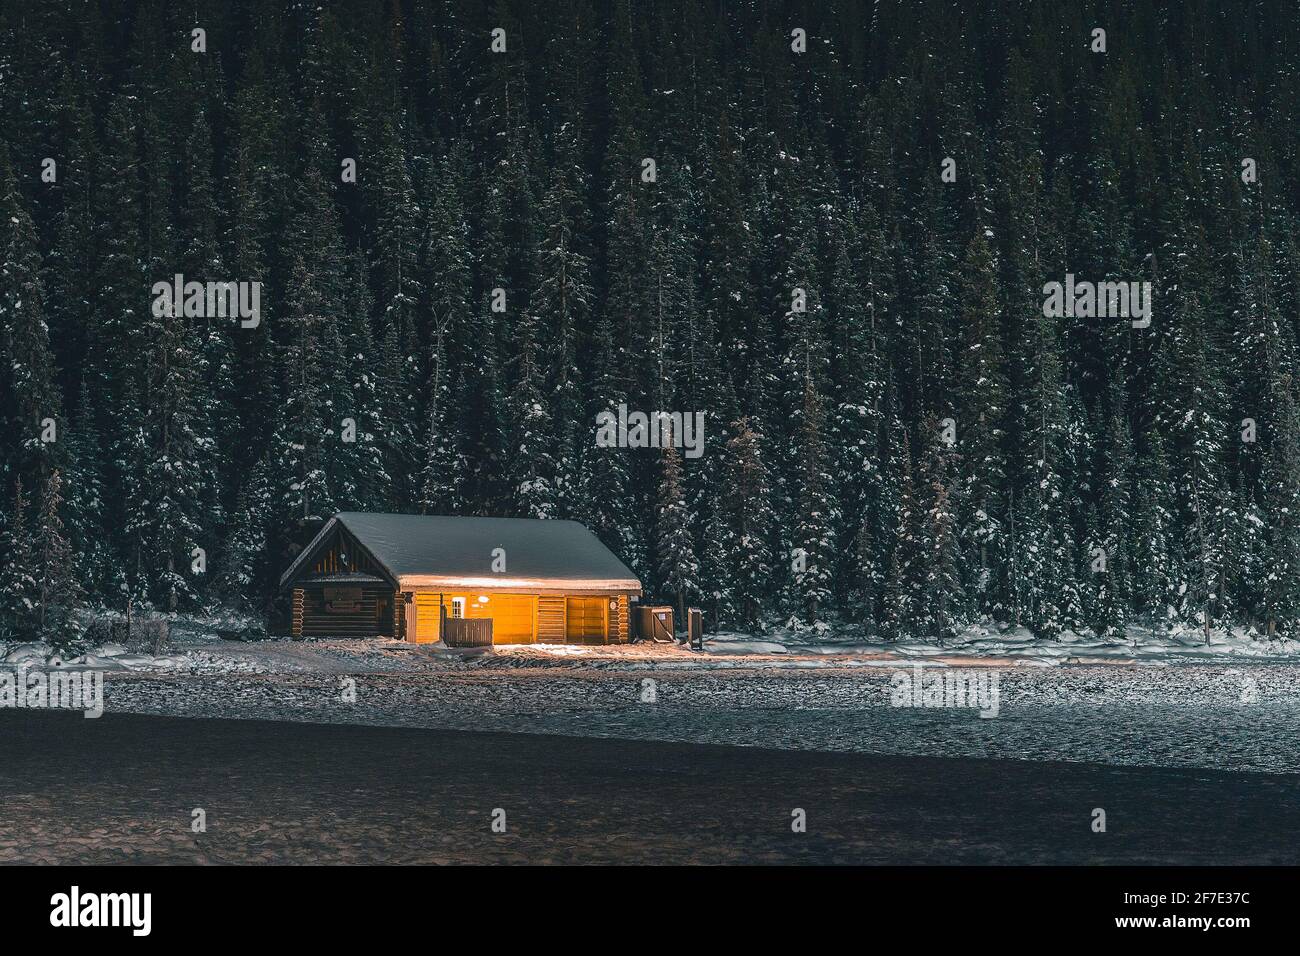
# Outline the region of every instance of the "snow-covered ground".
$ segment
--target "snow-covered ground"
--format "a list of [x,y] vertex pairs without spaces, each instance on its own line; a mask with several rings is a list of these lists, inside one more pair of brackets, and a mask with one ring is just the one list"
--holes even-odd
[[[29,644],[5,649],[0,667],[93,667],[105,670],[106,719],[119,712],[523,732],[867,753],[991,757],[1300,773],[1300,659],[1296,643],[1219,634],[1207,648],[1189,636],[1114,645],[1076,638],[1044,643],[1019,633],[973,633],[949,646],[850,644],[783,632],[756,640],[746,635],[717,634],[700,654],[675,645],[501,647],[467,651],[386,641],[306,640],[221,641],[201,626],[174,628],[170,653],[157,657],[103,645],[82,659],[50,660],[48,649]],[[983,720],[972,707],[897,707],[896,682],[918,665],[928,674],[959,669],[997,676],[999,702],[997,718]]]
[[1134,628],[1125,640],[1101,640],[1092,635],[1067,632],[1054,641],[1036,638],[1027,629],[977,625],[945,643],[859,641],[846,639],[827,629],[776,628],[760,635],[732,632],[709,634],[703,652],[694,652],[681,645],[644,643],[624,646],[523,645],[464,650],[386,640],[311,640],[294,642],[282,636],[263,640],[224,640],[219,636],[252,631],[250,622],[234,616],[198,619],[173,615],[168,653],[156,656],[104,643],[83,656],[60,658],[43,645],[30,644],[0,647],[0,666],[94,667],[110,671],[175,671],[195,673],[363,672],[422,671],[434,667],[526,667],[570,662],[584,667],[745,668],[896,666],[901,662],[922,662],[939,666],[1068,665],[1108,663],[1162,665],[1185,663],[1300,663],[1300,641],[1285,639],[1265,640],[1239,629],[1213,631],[1208,642],[1200,630],[1184,629],[1160,633]]
[[1057,641],[1037,638],[1025,628],[1001,628],[993,626],[974,626],[945,644],[902,642],[850,642],[816,630],[783,629],[761,637],[727,632],[715,635],[705,648],[713,653],[747,653],[844,656],[858,658],[879,658],[891,666],[897,659],[961,662],[965,664],[1016,661],[1049,665],[1100,662],[1143,662],[1147,663],[1259,661],[1300,661],[1300,641],[1259,639],[1242,629],[1212,631],[1208,643],[1202,631],[1183,628],[1159,634],[1143,629],[1131,629],[1126,640],[1102,640],[1090,634],[1064,633]]

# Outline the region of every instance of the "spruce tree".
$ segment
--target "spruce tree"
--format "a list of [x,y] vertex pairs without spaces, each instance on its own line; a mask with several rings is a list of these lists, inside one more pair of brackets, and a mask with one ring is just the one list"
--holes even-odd
[[999,618],[1003,612],[1001,569],[1005,567],[1007,542],[1005,486],[1008,476],[1004,419],[1007,413],[1008,387],[1001,338],[1001,302],[997,287],[997,264],[983,227],[979,227],[968,245],[962,269],[962,315],[963,342],[957,372],[954,415],[959,460],[954,506],[957,516],[955,531],[964,557],[965,581],[976,608],[981,613]]
[[[584,519],[593,532],[636,573],[645,574],[646,544],[637,533],[637,525],[626,520],[633,476],[631,450],[615,446],[599,447],[593,442],[582,442],[581,452],[583,481],[585,488],[582,498]],[[598,320],[593,337],[593,377],[587,422],[597,422],[597,416],[605,414],[617,417],[619,406],[626,405],[627,395],[622,377],[618,374],[618,355],[612,323],[607,315]]]
[[[655,544],[658,578],[661,587],[676,598],[679,620],[685,622],[687,601],[699,592],[699,568],[691,533],[692,516],[688,509],[685,493],[680,452],[673,442],[665,439],[665,446],[660,454],[661,473],[657,497],[656,530]],[[671,436],[671,425],[665,425],[666,432]]]
[[880,519],[887,527],[892,546],[888,551],[880,614],[880,628],[882,635],[891,640],[910,639],[921,635],[921,624],[925,550],[925,526],[916,487],[909,439],[902,425],[894,420],[889,428],[887,468],[890,479],[884,498],[885,508]]
[[[46,469],[56,462],[58,429],[67,425],[61,421],[61,401],[56,380],[45,310],[45,297],[35,231],[18,188],[17,180],[0,147],[0,343],[5,359],[0,375],[0,411],[7,436],[4,465],[7,475],[22,474],[30,481],[42,479]],[[48,441],[48,421],[54,422],[54,441]]]
[[30,506],[20,477],[15,479],[12,505],[8,512],[7,521],[0,539],[0,638],[5,644],[36,640],[40,637],[39,569],[34,551],[34,542],[28,524]]
[[925,442],[917,481],[916,520],[913,524],[920,582],[917,625],[921,634],[941,644],[955,636],[965,621],[965,599],[959,572],[961,560],[957,531],[951,472],[953,453],[940,436],[940,432],[931,417],[923,431],[932,436]]
[[769,526],[771,519],[768,468],[764,459],[762,437],[754,428],[750,419],[742,417],[732,425],[723,464],[725,474],[721,513],[724,517],[717,546],[732,577],[730,595],[733,607],[727,610],[727,619],[749,630],[759,626],[770,597],[775,558],[769,547]]
[[81,644],[82,625],[77,615],[83,596],[74,551],[68,540],[61,515],[63,504],[61,474],[56,468],[49,472],[43,489],[32,541],[32,558],[34,571],[37,625],[37,634],[57,652],[66,653],[77,650]]
[[82,589],[88,599],[102,601],[107,591],[113,556],[106,527],[101,458],[102,447],[87,387],[83,380],[74,418],[71,423],[66,444],[67,451],[65,512],[68,537],[74,553]]
[[550,180],[538,208],[539,232],[534,271],[538,282],[530,298],[530,308],[539,329],[545,330],[546,376],[545,397],[554,431],[552,438],[556,468],[554,492],[561,515],[573,514],[578,506],[577,447],[579,422],[583,404],[580,391],[581,375],[577,363],[583,337],[587,331],[593,296],[588,257],[581,251],[579,237],[587,231],[589,219],[583,197],[587,186],[580,165],[580,144],[576,138],[576,125],[572,120],[561,127]]
[[1169,565],[1172,490],[1170,486],[1167,459],[1163,440],[1157,431],[1147,435],[1135,458],[1132,520],[1132,568],[1130,576],[1135,618],[1143,624],[1152,636],[1168,629],[1173,609],[1176,587],[1170,578]]
[[1268,636],[1292,633],[1300,616],[1300,419],[1289,373],[1281,373],[1274,377],[1270,399],[1272,434],[1264,471],[1264,506],[1269,558],[1263,589],[1265,630]]
[[804,394],[798,437],[798,501],[793,538],[797,556],[794,567],[793,586],[805,621],[816,624],[826,613],[832,597],[834,555],[832,529],[838,521],[838,513],[834,504],[832,484],[823,438],[824,414],[811,369],[805,369]]

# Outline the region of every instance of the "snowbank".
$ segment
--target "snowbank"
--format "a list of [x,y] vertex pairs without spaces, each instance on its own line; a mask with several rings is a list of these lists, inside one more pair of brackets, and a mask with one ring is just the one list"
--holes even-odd
[[938,663],[954,658],[966,663],[1007,661],[1051,665],[1071,663],[1132,663],[1221,662],[1250,660],[1264,662],[1300,662],[1300,641],[1286,639],[1262,640],[1239,629],[1212,632],[1208,645],[1201,631],[1181,630],[1154,634],[1146,629],[1130,631],[1125,641],[1101,639],[1089,634],[1066,632],[1057,640],[1038,638],[1024,628],[1003,629],[987,625],[973,627],[944,644],[920,642],[853,641],[819,632],[786,628],[769,632],[760,640],[747,633],[723,632],[711,636],[704,645],[710,654],[760,654],[821,655],[892,663],[901,660],[928,660]]
[[174,670],[189,670],[191,661],[185,655],[152,655],[128,652],[121,644],[107,643],[80,655],[67,656],[54,652],[49,645],[36,643],[12,645],[0,657],[0,665],[18,668],[120,670],[145,671]]
[[[944,643],[855,640],[851,634],[826,626],[800,627],[797,622],[759,634],[724,632],[708,635],[703,654],[678,644],[590,645],[512,645],[467,649],[412,644],[386,639],[362,640],[265,638],[255,625],[233,617],[208,618],[171,615],[169,653],[154,655],[129,650],[120,643],[104,642],[78,657],[60,658],[48,645],[31,643],[0,647],[0,667],[81,668],[123,672],[252,675],[279,674],[400,674],[432,671],[553,667],[597,670],[644,669],[796,669],[838,667],[895,667],[902,661],[924,661],[935,665],[1049,667],[1076,664],[1170,665],[1180,663],[1300,663],[1300,642],[1283,639],[1265,641],[1239,630],[1215,631],[1207,645],[1201,633],[1188,630],[1156,634],[1133,630],[1126,641],[1102,640],[1088,634],[1064,633],[1059,640],[1037,639],[1025,629],[979,625]],[[232,634],[255,636],[255,640],[222,639]]]

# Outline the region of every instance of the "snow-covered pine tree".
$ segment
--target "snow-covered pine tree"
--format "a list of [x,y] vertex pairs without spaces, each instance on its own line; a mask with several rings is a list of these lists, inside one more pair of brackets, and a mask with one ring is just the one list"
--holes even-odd
[[718,346],[714,312],[706,310],[684,316],[685,339],[678,350],[680,401],[685,416],[699,413],[702,430],[697,466],[686,470],[687,500],[695,521],[696,551],[700,561],[701,593],[712,600],[707,608],[712,622],[720,619],[722,604],[732,607],[733,575],[717,545],[726,521],[723,504],[725,476],[726,445],[729,435],[727,423],[739,418],[739,408],[725,360]]
[[1269,375],[1271,381],[1270,410],[1271,437],[1264,470],[1264,510],[1268,549],[1268,567],[1264,581],[1264,620],[1267,636],[1292,634],[1300,618],[1300,418],[1290,372],[1273,371]]
[[1256,489],[1244,488],[1233,495],[1232,513],[1236,518],[1228,527],[1223,549],[1227,559],[1225,566],[1225,590],[1230,594],[1236,617],[1256,632],[1267,628],[1263,618],[1265,602],[1264,596],[1269,560],[1266,521],[1264,512],[1256,498]]
[[349,467],[353,475],[354,499],[344,503],[355,510],[388,511],[392,497],[392,482],[386,466],[385,452],[389,423],[385,417],[378,376],[375,371],[377,355],[371,326],[372,298],[366,281],[364,258],[358,250],[351,255],[344,309],[340,322],[340,335],[346,360],[344,372],[352,400],[351,411],[343,417],[352,418],[355,428],[354,441],[344,450],[350,459]]
[[[583,444],[584,520],[595,534],[637,574],[646,574],[646,542],[638,533],[638,524],[628,521],[628,507],[631,493],[632,471],[630,450],[619,446],[597,447],[594,441]],[[619,404],[626,404],[627,397],[623,380],[618,368],[619,352],[615,344],[613,326],[607,314],[597,320],[591,345],[593,369],[588,421],[595,423],[597,415],[607,412],[617,417]]]
[[[829,535],[833,522],[822,496],[831,491],[823,479],[810,492],[813,500],[803,501],[810,451],[815,457],[814,470],[822,477],[827,467],[821,447],[824,425],[824,397],[828,390],[830,362],[817,250],[819,223],[813,213],[808,157],[799,158],[779,151],[773,160],[772,204],[767,212],[770,239],[765,253],[773,354],[780,356],[767,390],[759,372],[750,378],[756,401],[772,403],[753,412],[776,439],[770,446],[772,501],[776,519],[772,531],[776,553],[787,556],[780,578],[782,610],[807,614],[812,601],[827,599],[826,576],[833,562]],[[818,527],[799,528],[803,520],[815,518]],[[806,412],[815,412],[818,420],[809,423]]]
[[616,363],[614,370],[629,393],[639,382],[644,358],[641,326],[649,309],[647,293],[649,282],[646,272],[647,251],[650,234],[646,218],[647,205],[630,188],[617,192],[611,207],[611,220],[606,224],[607,236],[605,280],[606,292],[602,312],[611,325],[611,340],[616,350]]
[[1010,447],[1014,449],[1009,472],[1011,491],[1014,495],[1008,527],[1008,547],[1012,553],[1010,573],[1015,580],[1009,616],[1041,637],[1056,637],[1068,625],[1079,599],[1074,587],[1077,557],[1071,537],[1068,509],[1072,500],[1064,481],[1065,464],[1074,459],[1067,389],[1064,381],[1059,322],[1045,315],[1040,294],[1044,276],[1061,260],[1060,236],[1054,233],[1047,212],[1054,200],[1045,195],[1041,148],[1033,121],[1035,108],[1030,97],[1028,67],[1016,52],[1008,68],[1008,106],[1002,134],[1002,162],[1006,175],[1005,216],[1007,320],[1012,332],[1008,377],[1015,396],[1007,415]]
[[[593,414],[605,408],[615,410],[619,402],[626,401],[632,409],[655,410],[642,405],[651,364],[645,337],[646,317],[651,314],[649,269],[651,238],[649,200],[632,185],[632,177],[610,172],[605,230],[604,292],[599,317],[596,335],[607,336],[607,342],[593,341],[593,357],[597,367],[592,386],[592,402],[599,403],[607,397],[613,402],[593,409]],[[634,526],[628,529],[629,544],[640,551],[628,555],[632,566],[651,574],[650,547],[654,532],[653,520],[627,522],[627,513],[653,514],[656,477],[652,456],[631,456],[618,466],[627,468],[620,499],[608,498],[622,523]],[[606,160],[608,166],[617,166],[612,158],[615,144],[611,142]]]
[[[712,149],[706,151],[705,163],[700,176],[703,235],[700,254],[700,294],[704,308],[712,313],[717,342],[730,344],[725,357],[733,378],[752,363],[755,343],[748,333],[757,306],[751,273],[756,241],[752,212],[745,191],[746,175],[741,134],[732,127],[727,111],[722,111]],[[725,418],[728,424],[735,419]]]
[[239,328],[232,341],[231,405],[227,421],[234,434],[220,450],[229,483],[224,491],[227,507],[232,507],[244,482],[264,456],[277,420],[283,375],[281,342],[276,337],[282,332],[283,288],[279,258],[282,245],[281,217],[288,204],[290,174],[285,119],[293,113],[283,108],[284,85],[276,82],[279,56],[276,16],[268,11],[256,16],[241,83],[234,96],[224,152],[229,176],[221,186],[228,204],[228,229],[223,257],[231,276],[262,283],[260,324],[254,328]]
[[109,570],[114,561],[104,522],[105,511],[101,463],[102,448],[86,383],[83,379],[73,419],[70,424],[66,441],[67,464],[64,471],[66,477],[65,510],[68,539],[73,549],[83,591],[90,601],[102,600],[108,590]]
[[1123,404],[1123,391],[1118,382],[1112,382],[1107,392],[1103,413],[1106,417],[1095,481],[1098,492],[1098,502],[1090,525],[1091,534],[1084,547],[1085,567],[1081,570],[1092,581],[1089,622],[1094,633],[1105,639],[1123,639],[1131,602],[1130,579],[1132,544],[1127,526],[1131,503],[1132,444]]
[[585,205],[586,181],[580,162],[582,150],[576,119],[568,119],[558,131],[553,151],[551,174],[538,208],[538,243],[534,260],[536,284],[529,301],[538,326],[545,331],[545,397],[553,430],[551,437],[555,470],[553,481],[558,516],[574,515],[580,505],[577,442],[588,438],[587,428],[582,422],[581,374],[577,366],[580,341],[588,329],[593,296],[589,259],[581,249],[581,238],[589,229],[590,217]]
[[[99,252],[94,283],[100,294],[88,334],[89,348],[83,374],[89,378],[89,389],[96,397],[95,412],[104,446],[106,525],[112,535],[124,588],[140,587],[141,560],[138,537],[126,530],[128,521],[141,519],[139,478],[147,464],[146,437],[143,422],[144,361],[151,347],[143,338],[149,304],[146,296],[152,284],[142,263],[140,173],[136,108],[132,97],[122,92],[112,98],[108,108],[100,186],[94,191],[94,243]],[[115,590],[111,600],[125,602],[128,593]]]
[[289,274],[286,286],[285,351],[282,360],[286,375],[277,428],[269,444],[268,479],[276,503],[272,521],[284,540],[297,537],[301,531],[337,511],[337,498],[348,499],[352,489],[338,486],[350,476],[338,473],[342,419],[353,406],[342,370],[341,339],[336,328],[342,313],[341,282],[344,275],[344,258],[338,236],[337,214],[321,171],[324,149],[320,145],[312,150],[298,191],[288,254]]
[[516,364],[511,370],[514,380],[508,399],[509,437],[507,460],[507,473],[515,514],[524,517],[550,519],[560,517],[553,444],[554,426],[545,390],[545,349],[538,320],[526,311],[518,319],[515,328]]
[[955,327],[959,278],[966,275],[961,258],[961,246],[957,236],[956,211],[935,176],[926,176],[920,201],[917,243],[919,247],[917,258],[903,274],[910,277],[913,319],[899,330],[908,387],[903,396],[917,419],[930,412],[942,418],[947,411],[945,397],[951,395],[956,378],[955,351],[964,340]]
[[260,608],[262,598],[270,594],[280,570],[276,565],[282,553],[272,548],[272,537],[267,530],[276,513],[277,501],[268,479],[267,458],[256,464],[241,488],[225,549],[220,556],[217,566],[217,589],[227,603],[240,611],[250,611]]
[[14,482],[13,500],[8,512],[6,525],[0,536],[0,643],[8,644],[36,640],[39,636],[39,586],[32,537],[28,526],[30,505],[24,490],[22,479],[18,477]]
[[[202,474],[218,478],[199,481],[201,543],[209,550],[214,549],[225,524],[225,508],[231,503],[222,499],[223,489],[238,485],[223,458],[223,450],[232,448],[238,432],[235,412],[239,398],[232,339],[237,331],[244,331],[235,317],[208,316],[194,324],[195,396],[195,461]],[[180,189],[182,197],[177,229],[180,270],[191,281],[227,281],[233,278],[223,256],[219,234],[222,222],[213,170],[214,150],[207,112],[201,105],[182,148]]]
[[465,446],[471,440],[459,411],[468,404],[465,376],[474,375],[479,344],[467,328],[474,314],[469,229],[463,204],[463,158],[456,151],[443,157],[437,165],[430,192],[424,240],[424,284],[429,298],[421,365],[426,375],[420,406],[423,410],[416,500],[423,513],[459,513],[468,506],[463,482],[473,474]]
[[938,424],[931,415],[922,427],[923,446],[917,480],[917,539],[920,580],[920,600],[916,609],[918,630],[926,637],[941,644],[955,636],[966,619],[965,597],[959,571],[961,556],[957,533],[952,474],[954,453],[943,440]]
[[734,609],[725,619],[749,630],[760,626],[771,595],[773,576],[773,556],[769,547],[771,514],[768,469],[764,459],[762,438],[749,418],[741,417],[731,427],[724,462],[724,481],[721,510],[724,517],[719,539],[712,544],[723,556],[731,577],[731,595]]
[[1183,619],[1199,622],[1208,642],[1222,596],[1218,594],[1223,576],[1222,530],[1227,522],[1228,495],[1224,476],[1224,446],[1231,434],[1224,413],[1229,401],[1221,380],[1225,360],[1208,307],[1208,294],[1203,285],[1208,271],[1201,250],[1205,247],[1204,234],[1194,224],[1190,229],[1180,224],[1168,243],[1164,261],[1171,263],[1169,278],[1159,298],[1172,318],[1166,323],[1157,367],[1161,385],[1158,393],[1162,398],[1157,427],[1167,439],[1176,513],[1175,553],[1185,558],[1178,574],[1183,588],[1178,608]]
[[58,653],[76,652],[80,647],[83,628],[77,614],[84,598],[74,550],[68,540],[61,513],[63,507],[62,480],[59,469],[51,469],[46,478],[33,531],[32,550],[38,635]]
[[892,418],[887,430],[887,481],[882,497],[881,523],[887,526],[890,539],[879,621],[881,634],[891,640],[908,639],[921,635],[920,620],[922,612],[923,574],[923,516],[914,481],[910,443],[905,429],[897,418]]
[[51,186],[60,201],[53,228],[54,239],[44,260],[47,318],[63,395],[75,396],[83,373],[81,365],[88,348],[91,303],[96,292],[94,287],[96,251],[93,230],[88,226],[93,220],[94,177],[91,172],[101,160],[94,131],[95,119],[90,106],[86,77],[70,72],[61,77],[58,113],[58,138],[61,143],[63,177]]
[[[685,621],[687,601],[700,592],[699,569],[691,529],[693,521],[685,496],[681,452],[671,440],[665,439],[660,455],[660,478],[657,499],[655,550],[659,585],[668,593],[674,595],[680,621]],[[666,435],[671,435],[671,425],[665,422],[663,426]]]
[[[439,166],[438,186],[430,203],[446,233],[438,249],[438,257],[444,261],[447,277],[439,308],[454,310],[458,331],[453,354],[458,373],[452,397],[456,404],[460,447],[456,450],[460,471],[457,494],[459,506],[487,514],[500,502],[504,449],[501,362],[501,327],[510,314],[493,312],[494,287],[506,292],[506,308],[520,304],[502,284],[508,268],[508,252],[504,244],[504,224],[491,218],[476,243],[466,196],[472,186],[467,145],[461,140],[454,141]],[[460,284],[465,280],[473,280],[477,271],[478,292],[471,281],[468,289]],[[495,208],[484,216],[496,216]]]
[[[148,600],[171,612],[197,601],[196,581],[190,573],[193,549],[210,539],[214,529],[205,526],[205,518],[213,517],[213,506],[206,477],[215,470],[214,443],[205,430],[213,423],[204,414],[205,396],[199,327],[205,320],[188,312],[183,302],[173,302],[170,310],[158,301],[143,315],[145,348],[142,399],[141,440],[130,476],[136,497],[129,503],[126,533],[134,540]],[[175,253],[170,222],[157,204],[166,194],[152,202],[147,235],[150,275],[168,275],[167,263]]]
[[963,557],[962,566],[965,586],[977,612],[997,619],[1003,615],[1001,574],[1007,560],[1005,487],[1007,476],[1005,417],[1007,413],[1008,386],[1001,339],[1002,322],[996,259],[990,243],[991,230],[980,224],[967,247],[960,278],[962,346],[957,366],[954,405],[958,462],[953,506],[957,516],[954,528]]
[[[4,151],[0,145],[0,350],[5,357],[0,376],[0,419],[8,436],[0,466],[11,481],[14,475],[24,475],[29,483],[42,480],[46,471],[58,462],[57,429],[64,427],[46,319],[44,289],[40,273],[40,258],[33,224]],[[47,419],[55,422],[55,441],[46,441]]]
[[[420,269],[421,231],[427,232],[423,241],[429,242],[428,228],[415,191],[401,132],[393,116],[389,115],[381,119],[373,150],[374,171],[361,178],[375,216],[371,253],[384,322],[395,329],[398,343],[409,354],[415,354],[425,323],[419,320],[418,315],[424,292],[422,279],[430,274]],[[436,198],[438,193],[436,188],[430,192]]]
[[793,566],[792,582],[796,600],[805,621],[814,624],[826,616],[832,602],[833,571],[836,560],[832,530],[840,518],[834,502],[832,482],[823,436],[825,417],[810,358],[804,368],[804,397],[799,418],[799,429],[796,436],[798,503],[792,537],[796,556]]
[[[482,146],[483,177],[480,186],[484,207],[482,215],[486,229],[500,231],[496,249],[483,249],[483,260],[495,268],[484,279],[485,288],[500,287],[509,292],[509,315],[520,316],[527,307],[527,297],[536,282],[532,271],[536,236],[535,176],[539,167],[533,132],[528,113],[529,95],[524,47],[518,40],[501,53],[487,57],[485,68],[479,65],[481,55],[476,48],[466,59],[470,71],[483,73],[481,85],[474,90],[469,105],[476,124],[476,142]],[[522,37],[523,27],[507,2],[497,0],[493,7],[491,24],[506,31],[507,36]]]
[[831,417],[830,443],[840,515],[836,547],[841,607],[848,618],[861,623],[868,635],[876,631],[876,612],[885,575],[883,540],[877,522],[884,482],[879,444],[884,422],[884,397],[889,374],[884,332],[894,305],[893,262],[874,208],[845,209],[839,230],[832,230],[829,299],[833,370],[838,402]]
[[1138,448],[1134,464],[1134,480],[1130,520],[1132,548],[1130,579],[1134,617],[1144,625],[1152,636],[1167,629],[1177,596],[1176,587],[1170,576],[1170,529],[1172,521],[1172,491],[1164,442],[1158,431],[1150,430]]
[[458,431],[452,399],[457,390],[456,370],[452,367],[448,354],[454,316],[451,312],[435,312],[425,365],[429,372],[424,403],[424,425],[420,448],[419,480],[416,495],[418,507],[423,514],[457,513],[460,496],[458,477],[464,473],[464,464],[459,455]]

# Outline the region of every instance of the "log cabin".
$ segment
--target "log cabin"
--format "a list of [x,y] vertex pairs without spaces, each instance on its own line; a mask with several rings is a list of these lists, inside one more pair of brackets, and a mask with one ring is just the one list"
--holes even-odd
[[642,585],[632,572],[583,525],[575,521],[343,512],[331,518],[280,578],[281,590],[292,590],[292,637],[385,637],[416,643],[441,642],[450,646],[535,643],[626,644],[630,635],[630,602],[641,597]]

